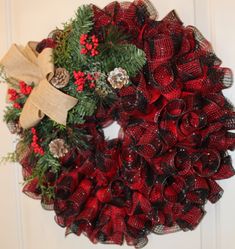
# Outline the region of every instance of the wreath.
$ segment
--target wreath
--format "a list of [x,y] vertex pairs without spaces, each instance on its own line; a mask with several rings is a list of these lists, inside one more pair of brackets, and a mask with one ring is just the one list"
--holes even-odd
[[[20,136],[15,152],[8,155],[8,160],[17,160],[22,166],[25,183],[23,192],[32,198],[40,199],[43,208],[55,211],[55,221],[61,226],[66,228],[66,233],[84,234],[94,243],[122,244],[124,240],[130,245],[140,248],[147,244],[148,233],[164,234],[181,230],[192,230],[199,224],[205,213],[204,206],[208,200],[215,204],[224,192],[216,181],[234,176],[231,158],[227,151],[235,149],[235,135],[229,131],[235,128],[235,115],[231,103],[224,97],[222,90],[232,86],[232,74],[230,69],[221,67],[221,61],[216,57],[210,44],[195,27],[189,26],[185,27],[174,11],[161,20],[157,22],[157,12],[148,0],[135,0],[134,2],[112,3],[100,10],[96,5],[86,5],[78,8],[74,18],[64,25],[62,29],[57,29],[51,32],[48,37],[40,42],[30,42],[24,47],[13,45],[1,61],[1,75],[9,85],[8,96],[9,103],[6,109],[4,119],[11,132]],[[118,138],[107,140],[102,129],[115,121],[121,126]]]

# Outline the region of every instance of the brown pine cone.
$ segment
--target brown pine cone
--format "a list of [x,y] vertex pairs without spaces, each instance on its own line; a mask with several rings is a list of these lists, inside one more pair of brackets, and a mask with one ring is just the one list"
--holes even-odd
[[11,121],[7,123],[7,126],[9,130],[12,134],[16,134],[19,135],[21,134],[23,130],[19,124],[19,123]]
[[68,146],[63,139],[55,139],[51,141],[49,145],[49,149],[52,155],[56,158],[60,158],[64,156],[69,152],[69,148]]
[[68,71],[64,68],[56,68],[55,73],[53,77],[50,82],[53,86],[59,89],[63,88],[64,87],[68,84],[70,77],[70,75]]

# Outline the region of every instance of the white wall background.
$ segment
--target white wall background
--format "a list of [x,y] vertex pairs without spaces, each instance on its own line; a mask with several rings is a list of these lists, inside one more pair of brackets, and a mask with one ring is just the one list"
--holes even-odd
[[[119,248],[119,246],[92,245],[84,236],[79,238],[72,235],[64,239],[64,230],[57,226],[53,219],[53,212],[44,211],[38,201],[32,200],[21,193],[21,175],[20,166],[16,164],[0,165],[0,249],[72,249],[79,248],[84,249]],[[79,5],[91,2],[88,0],[0,0],[0,58],[13,42],[24,44],[29,40],[41,40],[52,30],[71,17]],[[235,0],[154,0],[153,2],[158,10],[161,17],[165,16],[171,9],[175,9],[186,25],[196,25],[212,43],[218,56],[223,59],[225,65],[235,70],[235,28]],[[163,249],[235,249],[235,178],[221,183],[225,191],[222,201],[213,206],[208,204],[207,209],[208,213],[200,226],[195,231],[186,233],[181,232],[176,234],[163,236],[151,235],[146,249],[154,248]],[[12,151],[14,139],[9,133],[2,121],[0,121],[0,156]],[[2,119],[5,98],[6,86],[0,85],[0,119]],[[235,104],[235,86],[225,93]],[[110,2],[110,0],[93,0],[93,2],[101,7]],[[124,245],[123,249],[130,248]]]

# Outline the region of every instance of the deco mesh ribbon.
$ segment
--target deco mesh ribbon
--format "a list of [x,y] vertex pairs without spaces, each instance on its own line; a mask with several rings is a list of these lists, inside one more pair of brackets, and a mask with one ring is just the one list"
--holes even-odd
[[[55,197],[51,200],[42,198],[37,177],[25,185],[23,191],[32,198],[41,199],[43,208],[55,210],[55,221],[61,226],[66,228],[66,233],[85,234],[93,243],[122,244],[125,238],[126,244],[140,248],[148,243],[148,233],[165,234],[181,230],[186,231],[195,229],[205,214],[204,206],[208,200],[214,204],[222,197],[223,190],[216,181],[232,177],[235,173],[228,151],[235,148],[235,135],[231,132],[235,127],[235,114],[232,106],[221,91],[232,86],[232,74],[230,69],[221,67],[221,61],[216,57],[210,44],[194,26],[185,27],[173,10],[166,17],[159,21],[155,20],[157,15],[153,6],[146,1],[137,0],[132,3],[111,3],[102,10],[93,5],[94,21],[94,28],[96,35],[104,27],[110,25],[116,26],[129,36],[128,41],[144,51],[148,60],[141,72],[131,79],[132,84],[117,90],[118,98],[108,110],[101,105],[92,117],[87,118],[86,123],[78,125],[87,131],[90,148],[82,151],[72,148],[61,160],[61,172],[56,180],[50,172],[46,175],[48,184],[53,183],[55,187]],[[121,127],[119,138],[106,141],[102,128],[115,120]],[[21,154],[20,162],[23,167],[23,176],[32,176],[33,168],[30,158],[32,152],[29,148]]]

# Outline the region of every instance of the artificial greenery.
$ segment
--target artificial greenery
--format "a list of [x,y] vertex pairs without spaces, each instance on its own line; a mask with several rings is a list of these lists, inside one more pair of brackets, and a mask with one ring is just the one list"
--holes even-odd
[[19,119],[21,112],[22,111],[18,109],[13,107],[14,106],[7,106],[5,112],[4,111],[4,116],[3,118],[4,122],[8,123],[11,122],[15,122]]
[[[116,90],[112,88],[107,79],[109,72],[118,67],[124,68],[130,77],[135,76],[145,63],[146,60],[144,52],[128,42],[129,37],[121,32],[118,28],[111,26],[102,27],[97,34],[93,29],[93,11],[91,5],[86,5],[79,8],[75,14],[75,18],[64,24],[63,30],[57,29],[54,34],[56,45],[53,51],[53,58],[55,67],[61,67],[67,69],[70,75],[69,84],[60,90],[78,99],[77,105],[68,112],[67,126],[59,125],[46,116],[35,128],[40,145],[44,152],[43,155],[31,153],[30,158],[33,169],[33,173],[30,178],[26,179],[26,183],[34,179],[38,179],[38,188],[40,189],[42,196],[50,199],[54,197],[54,188],[53,184],[49,184],[46,179],[48,172],[53,173],[56,179],[61,171],[61,164],[59,160],[53,156],[49,150],[49,145],[51,141],[58,138],[62,138],[70,148],[81,150],[86,150],[89,146],[89,136],[85,129],[80,128],[79,124],[85,123],[88,117],[95,115],[96,110],[100,107],[107,109],[119,98]],[[82,46],[80,43],[80,38],[82,34],[95,35],[98,39],[98,55],[94,56],[81,53]],[[74,83],[75,79],[73,75],[74,71],[80,71],[87,75],[91,75],[96,79],[94,88],[85,87],[83,91],[78,91],[77,87]],[[16,154],[10,154],[4,159],[13,161],[31,146],[33,135],[30,129],[23,131],[20,148]],[[18,122],[22,109],[16,108],[11,104],[6,110],[4,117],[5,122]],[[17,98],[17,103],[22,107],[26,101],[27,96]],[[11,82],[6,77],[2,68],[0,68],[0,74],[7,83]],[[13,81],[13,89],[17,89],[17,84]]]
[[103,41],[100,46],[100,55],[96,57],[96,61],[102,61],[102,71],[105,71],[107,73],[111,71],[117,67],[121,67],[127,71],[127,73],[130,77],[134,77],[143,66],[145,64],[146,60],[145,54],[143,50],[138,49],[135,45],[130,44],[126,42],[129,37],[118,29],[117,27],[113,26],[109,26],[104,28],[103,28],[102,32],[103,36]]
[[89,5],[85,5],[80,7],[79,7],[77,11],[73,20],[68,23],[64,24],[64,28],[57,39],[57,44],[58,44],[54,50],[54,63],[59,67],[63,67],[67,69],[72,76],[73,71],[79,69],[84,62],[84,56],[80,52],[80,46],[79,42],[81,34],[85,34],[90,32],[92,28],[93,24],[92,20],[93,18],[93,11]]
[[18,158],[16,152],[9,152],[11,153],[6,153],[8,154],[0,159],[0,164],[3,164],[9,162],[14,163],[18,161]]
[[[68,116],[68,124],[83,123],[86,121],[85,117],[93,115],[97,109],[100,103],[107,103],[116,99],[114,91],[107,82],[107,76],[110,71],[117,67],[121,67],[125,69],[130,77],[135,76],[145,63],[146,61],[145,53],[133,45],[127,43],[129,37],[112,25],[101,29],[100,35],[99,56],[92,57],[81,54],[81,49],[79,41],[82,34],[92,33],[93,20],[93,12],[90,5],[79,7],[74,18],[70,23],[66,23],[58,38],[58,44],[54,51],[54,62],[57,67],[64,67],[69,71],[71,76],[69,84],[63,90],[70,95],[75,97],[79,100],[77,105],[71,110]],[[95,71],[100,73],[101,77],[100,76],[96,83],[96,91],[87,90],[82,92],[77,92],[75,84],[74,85],[73,71],[81,71],[91,73]],[[107,96],[107,102],[105,99]]]
[[38,179],[38,187],[40,191],[42,196],[48,199],[52,199],[54,196],[54,188],[52,183],[52,185],[48,185],[46,181],[45,176],[47,172],[53,173],[57,178],[61,168],[61,166],[59,161],[55,158],[47,151],[43,156],[39,157],[35,167],[34,166],[33,172],[30,178],[26,179],[26,183],[30,182],[31,181],[36,178]]

